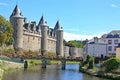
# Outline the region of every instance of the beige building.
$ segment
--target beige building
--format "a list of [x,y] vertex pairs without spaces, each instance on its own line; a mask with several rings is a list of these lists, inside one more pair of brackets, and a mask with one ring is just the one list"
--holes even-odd
[[120,58],[120,44],[118,44],[118,46],[116,48],[116,58]]

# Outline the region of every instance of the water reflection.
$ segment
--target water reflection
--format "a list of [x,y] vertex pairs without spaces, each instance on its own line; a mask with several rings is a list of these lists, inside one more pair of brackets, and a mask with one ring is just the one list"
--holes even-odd
[[66,66],[66,70],[61,70],[61,66],[55,65],[50,65],[45,69],[41,69],[41,66],[39,66],[33,67],[27,70],[28,71],[20,70],[14,71],[7,73],[3,76],[3,80],[106,80],[104,79],[103,79],[87,75],[79,72],[78,69],[79,71],[79,66],[77,65],[68,65]]

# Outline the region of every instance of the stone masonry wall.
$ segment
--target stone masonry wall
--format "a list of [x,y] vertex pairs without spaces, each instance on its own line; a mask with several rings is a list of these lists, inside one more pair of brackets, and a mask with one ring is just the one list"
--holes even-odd
[[37,51],[38,52],[41,48],[41,39],[40,35],[36,35],[38,34],[34,35],[29,33],[24,33],[23,36],[23,48],[24,50],[28,50]]
[[70,57],[69,53],[69,49],[71,49],[67,46],[64,46],[64,56],[67,58],[69,55]]
[[54,39],[48,38],[48,52],[51,52],[56,53],[56,40]]

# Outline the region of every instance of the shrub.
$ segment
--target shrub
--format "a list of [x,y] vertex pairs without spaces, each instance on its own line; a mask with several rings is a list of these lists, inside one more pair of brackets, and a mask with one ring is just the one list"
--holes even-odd
[[94,58],[92,56],[88,55],[87,54],[86,64],[89,64],[88,69],[93,69],[94,67]]
[[120,65],[120,59],[116,58],[111,58],[107,60],[106,60],[103,65],[105,66],[105,70],[108,72],[112,70],[118,69]]
[[87,68],[92,69],[94,68],[94,58],[91,56],[89,60],[89,67]]

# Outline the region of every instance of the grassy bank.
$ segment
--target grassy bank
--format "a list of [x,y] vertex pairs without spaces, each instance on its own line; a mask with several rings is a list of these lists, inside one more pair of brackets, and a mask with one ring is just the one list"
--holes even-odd
[[9,71],[13,69],[18,69],[23,67],[23,64],[21,63],[12,62],[8,61],[0,60],[0,68],[5,71]]
[[120,80],[120,74],[110,73],[111,72],[107,73],[103,71],[100,71],[100,68],[93,67],[95,68],[91,69],[87,69],[86,67],[82,67],[80,70],[80,72],[82,72],[88,74],[92,76],[96,76],[97,77],[109,79],[114,80]]
[[109,72],[110,73],[106,72],[108,73],[100,71],[96,74],[99,74],[96,76],[103,78],[105,78],[113,80],[120,80],[120,74],[117,74]]
[[0,78],[1,80],[4,73],[5,72],[10,71],[16,69],[18,69],[23,67],[23,64],[21,63],[17,63],[3,60],[0,60]]
[[4,72],[1,68],[0,70],[0,80],[2,80],[2,77]]
[[[30,66],[41,65],[42,64],[42,60],[28,60],[29,67]],[[47,65],[61,65],[61,61],[55,60],[47,60]],[[79,62],[71,61],[66,61],[66,64],[79,64]]]

